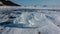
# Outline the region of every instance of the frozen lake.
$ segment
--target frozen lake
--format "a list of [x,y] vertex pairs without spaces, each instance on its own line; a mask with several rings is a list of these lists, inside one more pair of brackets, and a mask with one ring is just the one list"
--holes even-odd
[[[30,8],[28,9],[28,7],[27,8],[26,7],[24,8],[21,7],[21,8],[17,8],[15,9],[15,8],[7,8],[5,7],[5,8],[2,8],[2,7],[0,8],[0,34],[60,34],[60,8],[46,8],[46,10],[44,8],[40,8],[38,9],[38,8],[34,9],[34,7],[33,8]],[[22,9],[21,8],[22,8]],[[26,28],[27,27],[27,28]],[[36,28],[35,28],[36,27]]]

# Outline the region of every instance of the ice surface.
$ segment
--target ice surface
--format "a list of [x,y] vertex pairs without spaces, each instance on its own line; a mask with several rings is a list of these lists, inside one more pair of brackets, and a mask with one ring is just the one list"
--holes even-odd
[[[15,12],[14,11],[8,11],[9,12],[3,13],[4,11],[0,12],[1,14],[0,14],[0,21],[2,23],[3,22],[9,21],[9,16],[17,17],[13,20],[14,24],[17,24],[18,25],[18,24],[25,24],[24,27],[27,27],[28,26],[28,27],[38,27],[38,28],[34,29],[33,28],[12,28],[12,27],[0,27],[0,34],[38,34],[40,32],[41,34],[60,34],[60,12],[59,11],[47,11],[47,10],[41,10],[41,11],[40,10],[35,11],[35,10],[32,11],[31,10],[26,11],[24,10],[24,11],[20,11],[20,13],[18,14],[19,11],[15,11]],[[1,32],[3,32],[1,33]],[[27,9],[26,9],[27,10]],[[30,12],[31,11],[31,12]],[[2,13],[3,13],[3,14]],[[11,19],[12,20],[12,19]],[[1,30],[2,29],[2,30]]]

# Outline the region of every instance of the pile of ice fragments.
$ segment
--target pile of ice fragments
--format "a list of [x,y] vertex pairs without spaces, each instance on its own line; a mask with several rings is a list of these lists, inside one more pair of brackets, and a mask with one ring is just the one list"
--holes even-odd
[[0,25],[0,34],[60,34],[60,12],[58,11],[41,11],[33,12],[35,11],[31,12],[27,11],[29,12],[21,12],[21,14],[17,14],[19,15],[12,13],[8,15],[9,14],[0,14],[0,23],[10,20],[9,19],[8,17],[11,15],[13,16],[17,16],[17,18],[15,18],[13,22],[17,24],[27,24],[24,26],[28,27],[26,26],[33,27],[39,27],[34,29],[32,28],[19,28],[5,27],[3,26],[2,28]]

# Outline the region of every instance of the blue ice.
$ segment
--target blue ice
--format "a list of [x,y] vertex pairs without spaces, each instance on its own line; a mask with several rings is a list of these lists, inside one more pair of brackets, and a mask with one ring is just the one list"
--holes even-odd
[[[38,32],[41,32],[41,34],[60,34],[60,12],[58,11],[40,11],[34,12],[36,11],[30,12],[25,12],[27,11],[23,12],[20,13],[22,14],[18,14],[19,16],[14,19],[13,22],[13,23],[18,25],[19,27],[20,25],[17,24],[23,24],[23,27],[39,27],[35,29],[31,28],[18,28],[6,27],[2,34],[38,34]],[[3,21],[1,21],[1,18],[0,20],[1,22],[5,22],[5,20]],[[10,19],[8,18],[7,18],[6,21]],[[3,18],[6,17],[5,15]],[[15,14],[14,14],[15,16],[17,15]],[[2,15],[1,14],[1,16],[2,16]],[[7,17],[8,17],[8,16],[7,15]],[[14,26],[14,25],[13,24],[13,26]]]

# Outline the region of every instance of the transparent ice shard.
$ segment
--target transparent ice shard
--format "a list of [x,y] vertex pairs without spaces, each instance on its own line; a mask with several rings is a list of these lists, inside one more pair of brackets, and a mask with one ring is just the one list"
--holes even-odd
[[[47,18],[44,16],[46,15],[39,12],[23,12],[19,17],[14,20],[14,23],[17,24],[23,24],[23,27],[40,27],[48,24],[50,24],[45,21],[47,21]],[[45,22],[43,22],[44,20]]]

